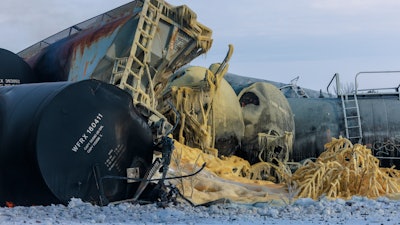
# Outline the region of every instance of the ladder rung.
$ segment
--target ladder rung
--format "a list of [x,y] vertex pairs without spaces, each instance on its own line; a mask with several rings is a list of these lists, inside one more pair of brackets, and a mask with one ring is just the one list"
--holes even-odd
[[148,37],[142,36],[142,40],[141,38],[140,41],[137,42],[141,44],[141,45],[146,47],[147,49],[148,47],[148,43],[150,42],[150,38],[152,37]]
[[128,76],[132,76],[138,79],[142,78],[141,77],[140,75],[141,75],[139,70],[137,73],[131,69],[129,70],[130,74],[129,72]]
[[353,129],[361,127],[359,126],[350,126],[352,127],[348,127],[348,129]]
[[347,116],[347,119],[350,119],[359,118],[359,116]]
[[155,18],[151,18],[147,16],[143,15],[143,17],[145,20],[145,21],[149,23],[153,26],[157,25],[155,24],[157,23],[153,21],[155,21]]
[[148,11],[152,10],[150,11],[157,12],[159,9],[161,12],[161,6],[163,5],[160,4],[157,6],[151,3],[149,3],[148,6],[149,10],[148,8]]
[[358,137],[358,139],[362,137],[360,136],[356,136],[352,137],[349,137],[349,139],[357,139]]
[[149,53],[149,49],[141,44],[140,42],[136,42],[137,46],[141,48],[139,49],[142,49],[145,53],[146,51],[146,55],[148,51]]
[[139,30],[141,35],[145,38],[152,38],[152,35],[144,30],[145,29],[139,28],[137,29]]
[[134,61],[142,67],[144,67],[144,65],[141,60],[140,60],[135,56],[133,55],[131,56],[133,61]]
[[120,84],[122,85],[120,86],[124,86],[124,87],[129,89],[132,90],[136,90],[136,88],[135,88],[131,85],[125,82]]
[[357,107],[346,107],[345,109],[347,110],[348,109],[357,109]]

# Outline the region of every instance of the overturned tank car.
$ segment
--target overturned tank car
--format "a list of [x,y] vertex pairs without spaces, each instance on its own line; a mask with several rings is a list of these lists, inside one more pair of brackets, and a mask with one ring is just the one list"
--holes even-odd
[[151,130],[141,115],[134,109],[131,96],[115,86],[96,80],[87,80],[74,83],[68,82],[25,84],[0,88],[0,205],[10,202],[17,205],[44,205],[61,203],[66,204],[73,197],[97,204],[103,205],[109,202],[130,198],[138,187],[138,183],[128,183],[124,180],[110,178],[117,177],[127,177],[127,168],[131,168],[138,173],[131,178],[143,177],[145,172],[149,169],[152,163],[153,151],[153,142]]
[[0,49],[0,86],[9,86],[22,84],[27,83],[34,83],[39,82],[33,71],[31,67],[22,58],[15,54],[5,49]]

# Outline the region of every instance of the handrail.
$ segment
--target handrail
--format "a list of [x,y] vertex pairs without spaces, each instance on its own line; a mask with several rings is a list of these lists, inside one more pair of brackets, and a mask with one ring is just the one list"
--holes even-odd
[[[359,75],[366,74],[383,73],[400,73],[400,71],[362,71],[364,72],[360,72],[356,74],[355,79],[355,93],[357,96],[358,92],[358,91],[371,90],[371,89],[362,89],[358,89],[358,80],[357,80]],[[372,89],[372,90],[377,90],[392,89],[392,88],[380,88],[376,89]],[[399,93],[398,87],[397,88],[397,93],[398,91]],[[394,89],[396,89],[396,88],[393,88]]]
[[335,78],[336,78],[336,95],[339,96],[340,86],[339,74],[337,73],[335,73],[328,85],[326,89],[328,94],[329,94],[329,88]]

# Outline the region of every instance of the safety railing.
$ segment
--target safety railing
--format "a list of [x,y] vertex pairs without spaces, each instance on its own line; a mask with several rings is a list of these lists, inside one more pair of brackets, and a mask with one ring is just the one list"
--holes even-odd
[[297,81],[299,80],[299,76],[296,77],[289,82],[291,83],[280,87],[279,86],[279,90],[283,91],[281,90],[288,88],[293,89],[291,90],[295,93],[296,97],[301,98],[309,98],[309,97],[305,90],[301,87],[297,85]]
[[342,91],[340,86],[340,82],[339,75],[340,74],[336,73],[334,75],[327,86],[326,90],[329,95],[331,95],[329,89],[332,84],[332,83],[335,79],[336,87],[335,87],[336,89],[336,95],[338,96],[342,95]]
[[400,75],[400,71],[367,71],[363,72],[360,72],[356,74],[355,79],[355,94],[358,95],[397,95],[400,101],[400,94],[399,90],[400,84],[396,86],[392,87],[371,88],[359,89],[359,80],[358,80],[361,75],[374,74],[396,74]]

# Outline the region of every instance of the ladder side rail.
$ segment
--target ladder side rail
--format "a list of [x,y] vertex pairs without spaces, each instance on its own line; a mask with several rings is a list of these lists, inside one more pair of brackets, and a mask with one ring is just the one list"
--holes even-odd
[[346,138],[349,138],[349,134],[348,125],[347,116],[346,107],[345,98],[342,94],[340,97],[341,97],[342,106],[344,118],[345,126]]
[[361,122],[360,115],[360,111],[357,97],[356,93],[354,93],[354,97],[357,113],[357,120],[358,124],[359,138],[358,143],[362,144],[362,137],[363,139],[362,132]]

